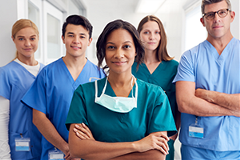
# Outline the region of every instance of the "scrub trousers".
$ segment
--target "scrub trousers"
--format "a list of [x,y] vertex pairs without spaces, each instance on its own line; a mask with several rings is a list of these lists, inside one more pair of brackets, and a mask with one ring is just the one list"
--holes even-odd
[[240,151],[217,151],[205,149],[193,147],[185,145],[182,144],[181,148],[181,152],[182,160],[240,160]]

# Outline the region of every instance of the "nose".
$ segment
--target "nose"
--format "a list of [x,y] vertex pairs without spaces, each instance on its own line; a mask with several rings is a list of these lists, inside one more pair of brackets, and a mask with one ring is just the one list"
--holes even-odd
[[221,19],[218,14],[217,11],[214,15],[213,21],[214,20],[216,22],[220,20]]
[[154,33],[151,33],[149,37],[150,40],[154,39]]
[[78,36],[75,36],[74,40],[73,41],[74,44],[79,44],[80,42],[80,40]]
[[25,45],[26,46],[30,46],[31,45],[30,40],[25,40],[24,46]]
[[124,57],[124,53],[122,49],[120,48],[118,49],[117,49],[114,55],[114,58],[120,59]]

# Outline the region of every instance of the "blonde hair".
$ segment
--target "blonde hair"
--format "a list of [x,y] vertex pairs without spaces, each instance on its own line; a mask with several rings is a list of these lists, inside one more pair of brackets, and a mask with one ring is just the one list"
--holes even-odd
[[[39,32],[37,27],[31,20],[27,19],[19,19],[21,20],[16,21],[12,27],[12,36],[14,40],[16,35],[21,29],[23,29],[29,27],[33,28],[39,37]],[[17,57],[17,50],[16,52],[16,57],[14,59],[18,58]]]

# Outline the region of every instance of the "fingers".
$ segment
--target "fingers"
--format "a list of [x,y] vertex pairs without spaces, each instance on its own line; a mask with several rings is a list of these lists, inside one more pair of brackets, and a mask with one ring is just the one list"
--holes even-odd
[[158,132],[150,134],[151,138],[152,136],[152,140],[154,143],[154,148],[160,151],[164,154],[167,155],[169,150],[168,144],[167,143],[169,140],[168,136],[167,136],[165,132],[165,134],[161,132]]
[[77,137],[79,137],[81,140],[88,139],[90,138],[80,130],[78,130],[75,128],[72,130],[76,133]]
[[64,159],[66,159],[66,160],[70,158],[70,152],[69,152],[65,155]]
[[84,139],[90,139],[95,140],[89,128],[83,123],[79,124],[76,124],[74,127],[73,131],[76,133],[77,137],[78,137],[83,140]]
[[157,138],[157,143],[156,141],[157,147],[156,149],[160,150],[163,154],[167,155],[169,150],[169,148],[167,142],[164,138],[158,137]]
[[163,138],[167,141],[169,141],[170,140],[168,136],[167,135],[160,132],[155,132],[157,133],[151,133],[154,135],[158,137],[162,137]]
[[89,128],[83,123],[82,122],[83,131],[90,139],[93,138],[92,134]]

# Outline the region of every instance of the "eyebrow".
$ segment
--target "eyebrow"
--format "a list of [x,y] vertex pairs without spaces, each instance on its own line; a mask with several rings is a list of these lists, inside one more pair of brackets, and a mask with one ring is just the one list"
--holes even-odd
[[[127,41],[123,42],[123,44],[126,43],[133,43],[130,41]],[[110,42],[105,43],[108,44],[114,44],[116,43]]]
[[[68,32],[67,35],[74,34],[73,32]],[[85,35],[86,37],[86,34],[85,33],[81,33],[78,35]]]
[[[26,36],[22,36],[20,35],[16,37],[18,38],[22,38],[23,37],[24,38]],[[38,35],[32,35],[29,37],[36,37]]]

